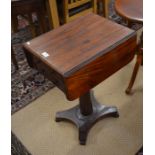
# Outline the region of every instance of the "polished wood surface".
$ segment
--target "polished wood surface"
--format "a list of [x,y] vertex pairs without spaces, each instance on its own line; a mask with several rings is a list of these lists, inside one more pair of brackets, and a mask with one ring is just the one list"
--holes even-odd
[[138,22],[142,23],[143,21],[143,0],[115,0],[115,9],[118,14],[131,22]]
[[[115,6],[116,12],[126,20],[128,24],[128,27],[131,27],[133,22],[138,23],[143,23],[143,0],[116,0],[115,2]],[[133,72],[128,86],[126,90],[126,94],[131,94],[133,85],[135,81],[138,71],[139,67],[141,64],[143,60],[143,46],[142,48],[143,40],[143,36],[141,33],[141,37],[140,41],[137,46],[137,58],[135,66],[133,70]]]
[[92,94],[91,89],[123,67],[133,59],[136,46],[136,33],[132,30],[108,20],[92,13],[91,13],[71,22],[59,28],[47,33],[40,36],[24,44],[25,53],[27,57],[29,65],[35,68],[42,72],[45,76],[51,80],[54,84],[64,92],[68,100],[73,100],[79,97],[79,105],[67,110],[56,113],[56,120],[57,122],[65,120],[69,121],[73,123],[78,127],[79,133],[79,140],[82,145],[86,144],[86,141],[89,130],[96,122],[102,118],[109,117],[118,117],[119,115],[116,107],[110,106],[100,105]]
[[[55,69],[59,73],[66,76],[80,69],[84,65],[95,59],[101,55],[106,53],[113,47],[111,46],[116,46],[133,35],[133,31],[120,25],[114,23],[103,18],[93,14],[89,14],[63,26],[59,29],[51,31],[34,39],[30,41],[30,45],[25,44],[25,47],[31,51],[35,51],[35,55],[41,59],[50,66]],[[45,59],[41,54],[46,51],[50,56]],[[93,30],[98,27],[95,32],[95,34]]]
[[[134,51],[136,44],[136,35],[134,31],[127,28],[118,24],[112,22],[97,15],[91,13],[63,26],[60,29],[56,29],[32,40],[27,44],[24,45],[25,49],[37,58],[39,63],[43,62],[56,73],[59,78],[55,79],[57,84],[60,89],[64,91],[68,99],[71,100],[81,97],[80,96],[115,72],[130,61],[134,55]],[[49,55],[46,59],[42,55],[43,52],[47,52]],[[98,77],[94,80],[94,75]],[[96,31],[93,30],[96,29]]]

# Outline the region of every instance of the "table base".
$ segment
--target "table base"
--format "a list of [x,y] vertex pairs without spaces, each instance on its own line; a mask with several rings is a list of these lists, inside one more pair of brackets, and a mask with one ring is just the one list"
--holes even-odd
[[[65,121],[69,121],[73,123],[78,127],[79,133],[79,140],[81,145],[85,145],[86,143],[86,141],[89,130],[99,119],[112,116],[113,117],[119,117],[119,114],[116,107],[112,106],[107,106],[99,104],[96,100],[92,92],[89,91],[88,93],[81,97],[80,98],[80,104],[68,110],[59,112],[56,113],[56,122]],[[84,107],[80,105],[85,105],[88,107]],[[92,106],[92,110],[91,108]],[[90,115],[89,113],[90,111]],[[86,114],[87,112],[87,116]],[[85,110],[87,111],[84,111]]]

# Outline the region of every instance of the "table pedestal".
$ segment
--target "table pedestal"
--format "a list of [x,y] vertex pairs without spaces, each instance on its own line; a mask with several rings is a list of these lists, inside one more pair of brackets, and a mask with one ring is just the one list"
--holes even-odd
[[119,117],[119,115],[116,107],[112,106],[110,106],[100,105],[96,100],[94,96],[92,91],[90,91],[88,92],[82,96],[81,96],[79,100],[80,100],[79,105],[76,106],[68,110],[56,113],[56,122],[67,120],[73,123],[78,127],[79,131],[79,138],[80,144],[85,145],[87,136],[89,130],[99,119],[112,116],[113,117]]

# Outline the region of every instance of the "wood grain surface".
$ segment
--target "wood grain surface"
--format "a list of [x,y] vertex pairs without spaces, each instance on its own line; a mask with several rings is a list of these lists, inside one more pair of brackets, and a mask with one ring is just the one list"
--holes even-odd
[[118,14],[131,22],[138,22],[142,23],[143,21],[143,0],[116,0],[115,3],[115,9]]
[[[107,78],[121,68],[131,61],[134,56],[136,45],[136,33],[132,30],[101,17],[92,13],[87,15],[79,18],[61,27],[40,36],[32,40],[27,44],[25,42],[24,46],[29,63],[32,67],[34,66],[38,66],[34,59],[38,59],[39,63],[43,65],[47,73],[47,67],[48,69],[48,75],[53,82],[62,90],[63,90],[69,100],[73,100],[79,97],[98,84]],[[45,58],[41,53],[46,52],[50,55]],[[53,80],[53,74],[57,74],[55,80]],[[41,69],[41,66],[36,68]]]

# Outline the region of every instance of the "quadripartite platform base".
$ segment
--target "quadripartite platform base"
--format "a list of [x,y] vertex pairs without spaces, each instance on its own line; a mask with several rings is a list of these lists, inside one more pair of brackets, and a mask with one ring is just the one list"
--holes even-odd
[[80,100],[79,105],[76,106],[68,110],[56,113],[56,122],[63,121],[65,120],[73,123],[78,127],[79,131],[79,138],[80,144],[85,145],[86,143],[86,141],[89,130],[99,119],[112,116],[113,117],[119,117],[119,114],[116,107],[112,106],[110,106],[100,105],[96,100],[94,96],[92,91],[90,91],[84,95],[80,97]]

